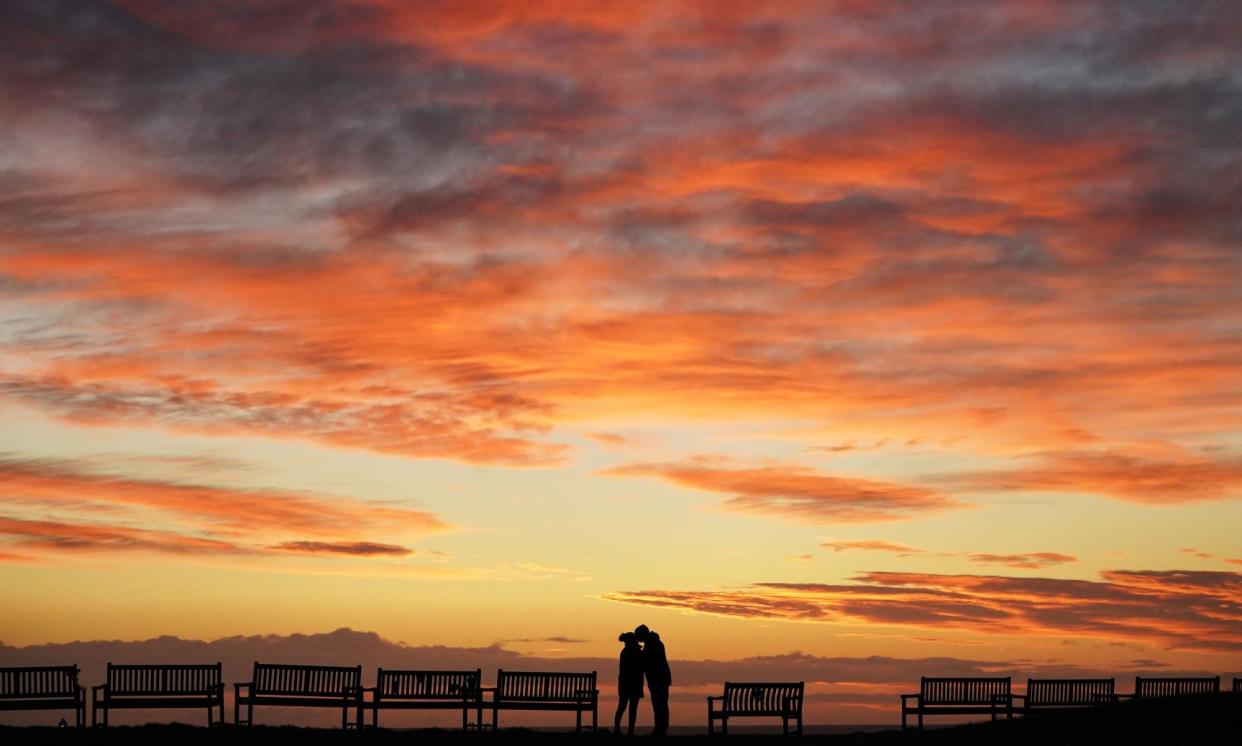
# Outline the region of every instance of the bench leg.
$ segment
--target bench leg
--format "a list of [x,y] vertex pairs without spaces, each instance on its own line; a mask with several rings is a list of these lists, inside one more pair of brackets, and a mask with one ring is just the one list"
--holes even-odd
[[721,717],[721,732],[722,736],[727,736],[728,728],[727,730],[728,717]]
[[923,711],[921,706],[920,706],[917,719],[918,723],[918,727],[921,731],[924,727],[923,718]]
[[493,706],[492,711],[492,728],[493,732],[498,732],[498,708]]

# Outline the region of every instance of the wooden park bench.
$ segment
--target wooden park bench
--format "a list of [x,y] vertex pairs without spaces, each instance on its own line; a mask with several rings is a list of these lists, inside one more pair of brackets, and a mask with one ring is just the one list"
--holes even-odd
[[75,725],[81,727],[85,725],[86,709],[85,689],[79,683],[79,670],[76,665],[47,667],[14,667],[0,668],[0,711],[72,709],[75,714]]
[[[158,664],[116,665],[109,662],[107,666],[106,683],[92,688],[92,725],[99,725],[99,716],[102,709],[102,726],[109,725],[109,711],[116,709],[138,709],[171,708],[175,709],[206,708],[208,726],[224,723],[224,686],[222,681],[221,664]],[[215,708],[219,708],[219,720],[214,718]]]
[[[357,714],[355,726],[362,724],[363,692],[361,684],[361,666],[348,667],[272,664],[255,662],[252,681],[235,684],[235,724],[252,726],[254,705],[270,705],[292,707],[321,707],[340,708],[342,712],[342,728],[349,728],[349,710],[354,709]],[[247,709],[246,719],[240,718],[240,711],[243,704]]]
[[378,714],[381,709],[461,709],[463,730],[469,726],[468,712],[473,708],[476,712],[476,724],[481,721],[482,702],[481,693],[481,670],[438,671],[406,670],[387,670],[380,668],[377,673],[376,686],[363,690],[372,694],[371,700],[364,705],[372,712],[371,728],[378,727]]
[[1220,692],[1220,677],[1162,677],[1158,678],[1136,677],[1133,698],[1140,699],[1158,697],[1183,696],[1201,694],[1215,694]]
[[483,688],[482,692],[492,692],[492,699],[483,706],[492,709],[491,729],[496,730],[499,710],[575,711],[576,715],[575,732],[582,730],[582,714],[589,711],[592,716],[591,731],[597,730],[598,708],[598,690],[596,686],[596,672],[575,673],[514,671],[499,670],[495,687]]
[[1026,693],[1022,695],[1013,695],[1013,699],[1022,700],[1022,712],[1028,715],[1039,710],[1060,709],[1097,706],[1115,702],[1116,698],[1114,678],[1106,679],[1028,679]]
[[[721,735],[728,735],[728,720],[733,717],[779,717],[782,721],[782,733],[787,735],[791,732],[789,726],[791,720],[796,720],[796,726],[792,732],[802,735],[802,718],[804,682],[788,683],[758,682],[725,682],[723,696],[707,696],[709,734],[714,734],[715,720],[721,720]],[[719,709],[714,705],[720,703]]]
[[[923,717],[933,715],[957,715],[990,714],[994,721],[999,711],[1004,713],[1011,720],[1013,703],[1010,677],[941,678],[921,677],[920,682],[920,693],[901,695],[902,707],[902,730],[907,729],[907,714],[917,714],[919,729],[923,727]],[[909,700],[914,700],[915,704],[909,706]]]

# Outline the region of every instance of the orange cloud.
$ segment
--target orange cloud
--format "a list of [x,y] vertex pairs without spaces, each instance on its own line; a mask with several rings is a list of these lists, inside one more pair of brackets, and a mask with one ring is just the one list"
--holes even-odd
[[[1242,196],[1231,138],[1238,91],[1212,64],[1234,52],[1217,21],[1176,23],[1141,11],[1120,20],[1101,10],[998,2],[985,20],[935,3],[898,11],[859,4],[686,4],[650,9],[460,3],[433,10],[396,3],[126,3],[70,9],[62,20],[15,9],[0,40],[0,115],[17,145],[0,181],[0,287],[17,305],[3,341],[0,396],[77,423],[111,423],[289,439],[410,456],[506,466],[557,466],[571,457],[558,428],[592,426],[616,413],[714,421],[805,420],[831,453],[911,442],[966,458],[1061,452],[1036,467],[969,478],[961,489],[1083,490],[1153,504],[1235,496],[1235,448],[1203,463],[1190,456],[1128,460],[1136,442],[1234,443],[1240,367],[1236,206]],[[909,514],[961,501],[954,491],[853,482],[803,472],[784,498],[738,490],[733,509],[845,521]],[[852,515],[838,509],[846,493],[867,495],[872,507]],[[189,101],[171,105],[162,90],[186,90]]]
[[604,470],[603,475],[658,477],[681,486],[732,495],[721,504],[726,511],[774,516],[819,523],[894,520],[961,506],[956,502],[933,490],[861,479],[818,474],[806,468],[791,465],[779,466],[739,467],[727,461],[702,457],[681,463],[639,463]]
[[652,590],[606,594],[607,600],[737,617],[805,621],[879,624],[926,629],[968,630],[985,634],[1058,636],[1075,635],[1106,639],[1150,642],[1178,649],[1209,651],[1242,651],[1242,574],[1226,572],[1157,571],[1141,572],[1109,571],[1098,581],[993,576],[866,572],[847,584],[759,583],[738,591],[680,591]]
[[38,501],[49,506],[84,501],[99,505],[149,508],[195,520],[223,529],[242,531],[269,530],[295,531],[317,535],[331,535],[340,532],[342,526],[355,526],[364,530],[378,527],[417,533],[441,531],[450,527],[430,513],[340,498],[282,491],[234,489],[204,485],[136,479],[79,470],[72,462],[36,459],[0,458],[0,470],[4,483],[0,497],[7,501]]
[[1105,450],[1050,453],[1038,457],[1031,467],[977,473],[953,477],[962,488],[995,491],[1047,491],[1098,494],[1145,504],[1172,504],[1242,497],[1242,460],[1208,458],[1165,447],[1155,454]]
[[[0,458],[0,502],[16,515],[0,516],[0,537],[10,538],[13,547],[37,554],[96,552],[154,552],[184,556],[260,555],[266,553],[351,556],[408,556],[414,552],[402,546],[372,541],[369,536],[419,536],[451,529],[450,525],[429,512],[335,496],[290,491],[236,488],[189,482],[134,477],[100,469],[97,462],[10,458]],[[137,528],[132,525],[140,521],[161,528]],[[120,464],[143,460],[121,458]]]

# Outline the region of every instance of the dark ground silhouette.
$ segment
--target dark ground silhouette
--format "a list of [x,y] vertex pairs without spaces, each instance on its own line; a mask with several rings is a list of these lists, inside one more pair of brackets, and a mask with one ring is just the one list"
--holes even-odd
[[[794,737],[749,732],[741,727],[724,741],[735,744],[777,743],[864,746],[962,744],[966,746],[1013,744],[1020,746],[1099,746],[1103,744],[1234,744],[1242,730],[1242,693],[1123,702],[1106,708],[1049,713],[1011,721],[985,722],[908,732],[892,731]],[[313,746],[343,744],[408,746],[413,736],[418,742],[461,746],[494,743],[512,746],[547,743],[574,744],[602,744],[621,740],[605,728],[596,733],[577,734],[544,730],[504,729],[495,734],[440,730],[411,731],[395,729],[352,731],[290,727],[207,727],[149,725],[102,729],[0,728],[0,741],[8,746],[63,744],[70,746],[224,746]],[[671,735],[673,741],[689,743],[718,743],[722,737]]]

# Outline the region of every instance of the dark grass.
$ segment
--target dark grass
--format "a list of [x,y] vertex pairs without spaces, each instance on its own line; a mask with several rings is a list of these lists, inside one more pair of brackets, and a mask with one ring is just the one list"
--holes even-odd
[[[731,744],[768,744],[777,742],[832,746],[882,746],[985,745],[1078,746],[1162,744],[1220,744],[1224,746],[1242,745],[1242,694],[1224,694],[1121,703],[1106,708],[1049,713],[1015,720],[929,728],[924,731],[891,731],[783,737],[778,734],[732,733],[724,740]],[[548,743],[557,746],[603,746],[607,744],[657,742],[647,737],[616,737],[607,732],[581,734],[513,728],[494,733],[447,730],[374,730],[352,731],[284,726],[222,727],[210,728],[181,725],[149,725],[75,729],[0,727],[0,744],[7,746],[62,744],[69,746],[305,746],[409,746],[414,743],[435,746],[519,746]],[[692,746],[720,742],[721,735],[675,735],[662,741]]]

